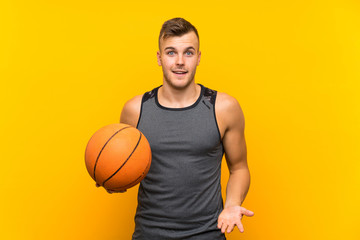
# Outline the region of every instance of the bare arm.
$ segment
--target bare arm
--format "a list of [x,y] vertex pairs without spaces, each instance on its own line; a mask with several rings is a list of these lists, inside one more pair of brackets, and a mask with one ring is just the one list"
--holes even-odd
[[223,139],[223,143],[225,150],[225,156],[227,164],[229,169],[230,175],[229,180],[227,185],[226,196],[225,208],[233,206],[240,206],[244,200],[248,191],[250,183],[250,174],[247,163],[247,152],[244,131],[245,124],[244,117],[242,110],[236,99],[232,98],[227,100],[228,102],[226,107],[229,109],[226,111],[232,115],[227,117],[227,128],[224,135]]
[[[127,101],[124,105],[121,113],[120,122],[126,124],[136,127],[140,114],[142,95],[138,95]],[[111,194],[111,193],[126,192],[126,190],[122,191],[116,191],[108,189],[106,189],[107,192]],[[96,187],[100,187],[100,185],[96,183]]]
[[224,210],[219,217],[218,227],[224,232],[227,228],[228,233],[232,231],[235,225],[237,225],[240,231],[244,231],[241,222],[242,215],[252,216],[254,213],[242,207],[241,206],[247,194],[250,184],[250,174],[247,162],[247,152],[244,132],[245,122],[242,110],[237,100],[229,95],[221,93],[216,101],[219,101],[216,107],[220,126],[223,131],[223,139],[222,139],[225,152],[225,156],[230,174],[226,191],[226,198]]
[[134,127],[136,127],[137,124],[139,119],[140,114],[140,110],[141,106],[142,95],[138,95],[127,101],[124,105],[122,110],[120,119],[120,123],[122,123],[130,125]]

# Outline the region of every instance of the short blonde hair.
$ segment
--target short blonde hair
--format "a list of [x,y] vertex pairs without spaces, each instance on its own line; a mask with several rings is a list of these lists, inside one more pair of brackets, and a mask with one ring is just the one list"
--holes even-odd
[[162,26],[160,33],[158,42],[159,46],[159,50],[161,50],[160,47],[160,40],[163,39],[163,40],[167,38],[177,36],[181,36],[192,31],[196,34],[199,43],[199,35],[197,29],[189,22],[183,18],[172,18],[174,19],[167,20]]

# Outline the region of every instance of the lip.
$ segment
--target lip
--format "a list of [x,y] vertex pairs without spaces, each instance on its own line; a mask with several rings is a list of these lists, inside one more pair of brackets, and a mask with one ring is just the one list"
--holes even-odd
[[185,77],[186,77],[187,73],[180,74],[173,72],[174,76],[177,78],[181,78],[181,79]]
[[[172,71],[172,73],[178,76],[183,76],[187,74],[189,72],[185,71]],[[180,73],[175,73],[177,72],[182,72]]]

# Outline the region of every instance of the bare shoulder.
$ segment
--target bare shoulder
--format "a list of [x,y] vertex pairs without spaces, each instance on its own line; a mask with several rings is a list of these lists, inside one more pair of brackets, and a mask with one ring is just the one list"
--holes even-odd
[[136,127],[139,117],[140,114],[142,97],[144,95],[137,95],[126,102],[123,107],[121,114],[120,121],[122,123],[128,124],[132,126]]
[[230,127],[234,127],[235,126],[244,128],[244,123],[245,121],[243,112],[241,107],[238,101],[235,97],[229,95],[229,94],[221,92],[218,92],[217,95],[215,108],[217,117],[223,124],[226,129]]

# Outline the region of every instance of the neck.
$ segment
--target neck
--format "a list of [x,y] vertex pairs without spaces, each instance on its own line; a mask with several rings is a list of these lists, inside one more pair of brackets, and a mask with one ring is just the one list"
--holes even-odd
[[192,82],[187,86],[183,88],[179,89],[173,87],[168,84],[164,81],[164,85],[160,87],[158,91],[158,100],[160,104],[166,107],[177,108],[183,108],[191,105],[196,102],[200,94],[201,89],[200,85],[199,85],[194,82]]

